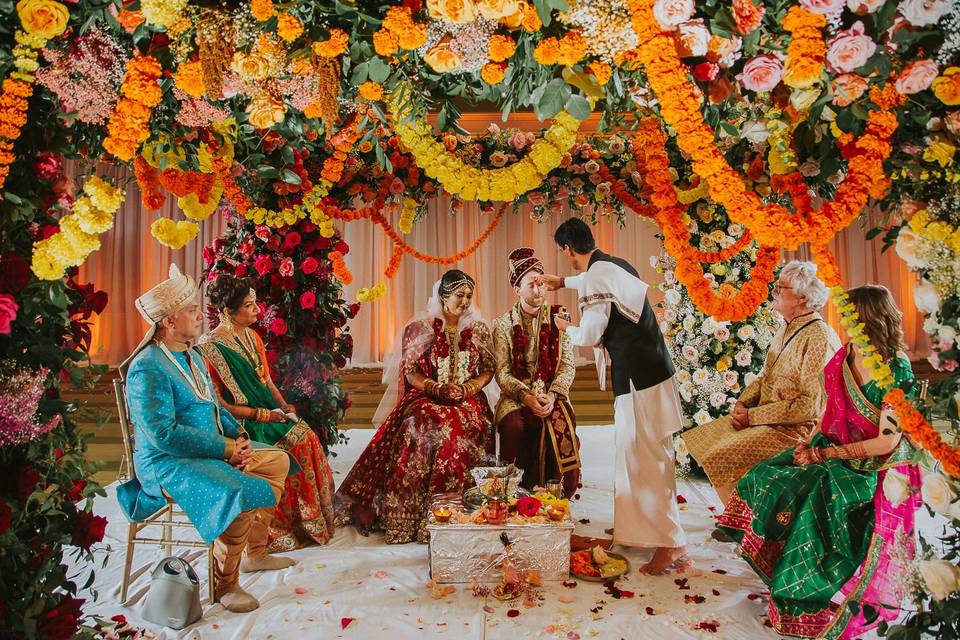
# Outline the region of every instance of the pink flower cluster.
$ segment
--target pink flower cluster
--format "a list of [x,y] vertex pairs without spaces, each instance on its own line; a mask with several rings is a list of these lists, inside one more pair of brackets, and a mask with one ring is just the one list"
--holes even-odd
[[36,371],[16,370],[12,362],[3,363],[3,369],[14,370],[12,374],[0,379],[0,446],[20,444],[32,441],[59,426],[61,419],[60,414],[42,424],[38,421],[36,415],[39,402],[45,391],[44,383],[49,374],[49,369],[43,368]]
[[53,92],[59,99],[61,109],[67,113],[75,113],[78,121],[90,124],[105,124],[116,102],[118,89],[123,79],[128,56],[118,42],[108,33],[95,26],[89,32],[70,41],[69,47],[65,50],[46,48],[42,50],[43,58],[50,64],[37,72],[37,83]]
[[176,119],[177,123],[187,127],[198,128],[209,127],[212,123],[226,119],[231,114],[228,110],[214,105],[202,98],[193,98],[174,87],[173,94],[179,102],[180,106]]

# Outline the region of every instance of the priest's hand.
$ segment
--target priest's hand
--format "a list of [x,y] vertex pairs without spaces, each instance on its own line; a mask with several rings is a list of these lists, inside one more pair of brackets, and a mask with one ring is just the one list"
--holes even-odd
[[565,331],[567,327],[574,326],[570,320],[564,318],[558,315],[554,316],[554,322],[557,327],[561,332]]
[[544,284],[549,291],[555,291],[564,287],[564,278],[556,275],[549,274],[545,274],[541,276],[541,278]]

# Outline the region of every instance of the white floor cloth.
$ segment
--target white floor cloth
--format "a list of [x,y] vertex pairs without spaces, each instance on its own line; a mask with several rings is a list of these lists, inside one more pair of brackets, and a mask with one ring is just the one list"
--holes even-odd
[[[206,601],[206,553],[195,550],[179,550],[191,560],[200,578],[205,615],[194,627],[178,632],[144,623],[138,614],[148,587],[147,573],[163,554],[157,546],[138,549],[133,567],[143,569],[131,584],[128,607],[121,606],[119,598],[127,525],[115,501],[115,484],[107,488],[108,496],[97,500],[95,511],[109,519],[105,541],[97,550],[96,577],[85,611],[109,617],[118,613],[154,631],[160,639],[182,638],[199,639],[280,638],[291,640],[347,638],[401,640],[437,636],[460,640],[481,640],[533,638],[580,639],[703,638],[755,640],[780,637],[765,625],[765,588],[745,562],[733,555],[733,545],[718,543],[709,538],[717,497],[706,481],[678,481],[678,492],[687,502],[681,505],[681,515],[695,569],[680,576],[651,577],[638,574],[634,569],[649,557],[650,551],[619,549],[631,560],[631,571],[618,585],[635,593],[633,598],[613,599],[600,584],[579,581],[574,589],[548,582],[542,590],[544,600],[535,608],[516,607],[520,615],[506,615],[511,606],[492,598],[475,598],[467,585],[458,585],[457,592],[441,600],[434,600],[425,585],[429,579],[426,545],[386,545],[376,533],[365,539],[352,528],[339,530],[329,545],[311,547],[288,554],[300,563],[289,570],[241,575],[241,585],[261,601],[261,609],[249,614],[233,614]],[[583,488],[573,506],[577,534],[604,537],[603,530],[612,525],[613,497],[613,426],[581,428]],[[350,431],[350,443],[337,449],[331,460],[338,485],[375,431]],[[74,565],[71,572],[82,585],[90,569]],[[716,622],[716,632],[698,628],[701,622]]]

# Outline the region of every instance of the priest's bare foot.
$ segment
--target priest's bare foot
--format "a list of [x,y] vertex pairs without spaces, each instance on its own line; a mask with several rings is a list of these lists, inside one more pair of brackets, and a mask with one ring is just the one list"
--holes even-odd
[[686,547],[681,547],[669,548],[665,547],[661,547],[656,549],[655,553],[649,562],[638,569],[640,573],[651,575],[662,575],[671,571],[681,572],[688,568],[691,564],[686,554]]
[[254,557],[247,557],[242,560],[240,570],[243,573],[271,570],[280,570],[295,565],[297,562],[289,558],[282,557],[265,554],[265,555]]
[[252,611],[259,607],[259,603],[257,599],[241,588],[238,584],[235,584],[217,595],[215,601],[220,603],[228,610],[235,613],[244,613]]

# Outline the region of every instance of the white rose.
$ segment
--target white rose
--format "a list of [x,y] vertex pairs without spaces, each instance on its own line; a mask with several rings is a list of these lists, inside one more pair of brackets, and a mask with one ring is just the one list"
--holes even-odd
[[698,425],[701,425],[711,421],[711,416],[706,410],[702,409],[694,414],[693,419]]
[[735,386],[738,380],[738,372],[728,370],[723,372],[722,378],[726,386],[731,388]]
[[693,16],[695,7],[694,0],[656,0],[654,4],[653,11],[654,16],[657,21],[664,30],[672,30],[682,23],[686,22]]
[[689,383],[691,379],[690,373],[686,369],[682,369],[677,372],[677,378],[680,383]]
[[748,366],[751,362],[752,358],[750,353],[744,350],[742,350],[737,352],[735,356],[735,360],[738,365],[743,367]]
[[744,325],[737,330],[737,337],[741,340],[748,340],[752,338],[755,334],[754,328],[750,325]]
[[910,495],[910,490],[911,486],[907,476],[895,470],[892,469],[887,471],[882,487],[885,498],[895,507],[900,506]]
[[697,385],[701,385],[707,382],[709,378],[709,371],[704,368],[699,368],[693,373],[692,378],[693,383]]
[[684,319],[682,324],[685,330],[689,331],[693,329],[695,324],[695,318],[692,316],[686,316]]
[[764,143],[769,138],[770,132],[767,128],[765,119],[757,121],[747,121],[741,128],[741,137],[746,138],[750,143],[755,145]]
[[689,402],[692,400],[694,389],[693,385],[688,382],[686,383],[682,383],[679,387],[679,392],[681,396],[684,401]]
[[933,334],[938,332],[941,325],[937,319],[936,315],[930,315],[923,321],[923,328],[925,332],[929,334]]
[[744,375],[744,386],[748,386],[757,380],[758,376],[751,372]]
[[675,274],[673,270],[664,272],[664,279],[666,283],[671,285],[676,282]]
[[707,317],[703,322],[701,326],[701,330],[704,335],[712,335],[717,327],[717,323],[713,319],[712,317]]
[[682,437],[677,435],[674,440],[674,445],[676,461],[678,464],[683,465],[687,463],[689,459],[689,451]]
[[900,14],[913,26],[920,27],[936,24],[942,16],[946,14],[950,9],[952,4],[951,0],[903,0],[898,7]]
[[936,313],[940,307],[940,298],[934,286],[928,280],[924,280],[914,289],[915,302],[918,310],[926,314]]
[[681,294],[675,289],[669,289],[665,295],[665,299],[668,304],[675,305],[679,305],[682,299]]
[[677,319],[677,315],[676,311],[672,308],[667,308],[663,314],[664,319],[669,323],[673,323]]
[[698,19],[679,25],[681,50],[683,55],[697,57],[706,55],[708,51],[708,45],[710,38],[710,33],[704,24],[703,20]]
[[921,495],[924,502],[934,511],[943,515],[947,515],[951,505],[957,498],[955,490],[951,482],[943,475],[937,472],[932,472],[925,475],[921,488]]
[[714,333],[714,337],[718,340],[722,342],[727,341],[730,337],[730,333],[729,329],[725,326],[720,326],[715,329]]
[[906,227],[899,232],[895,245],[895,250],[898,256],[905,261],[909,269],[923,269],[926,265],[925,261],[919,260],[916,255],[918,236],[910,229]]
[[725,393],[721,392],[716,392],[711,395],[709,401],[712,406],[717,409],[721,408],[725,405],[727,401],[727,397]]
[[699,355],[696,349],[689,345],[685,345],[682,349],[682,354],[684,358],[691,362],[695,362],[699,359]]
[[946,325],[941,325],[937,331],[937,335],[940,340],[946,342],[955,342],[957,337],[957,332],[952,326]]
[[649,263],[651,268],[655,268],[658,266],[659,258],[659,257],[655,255],[651,255],[649,259]]
[[918,568],[930,594],[935,600],[942,600],[958,589],[960,577],[960,569],[952,564],[943,560],[921,560]]

